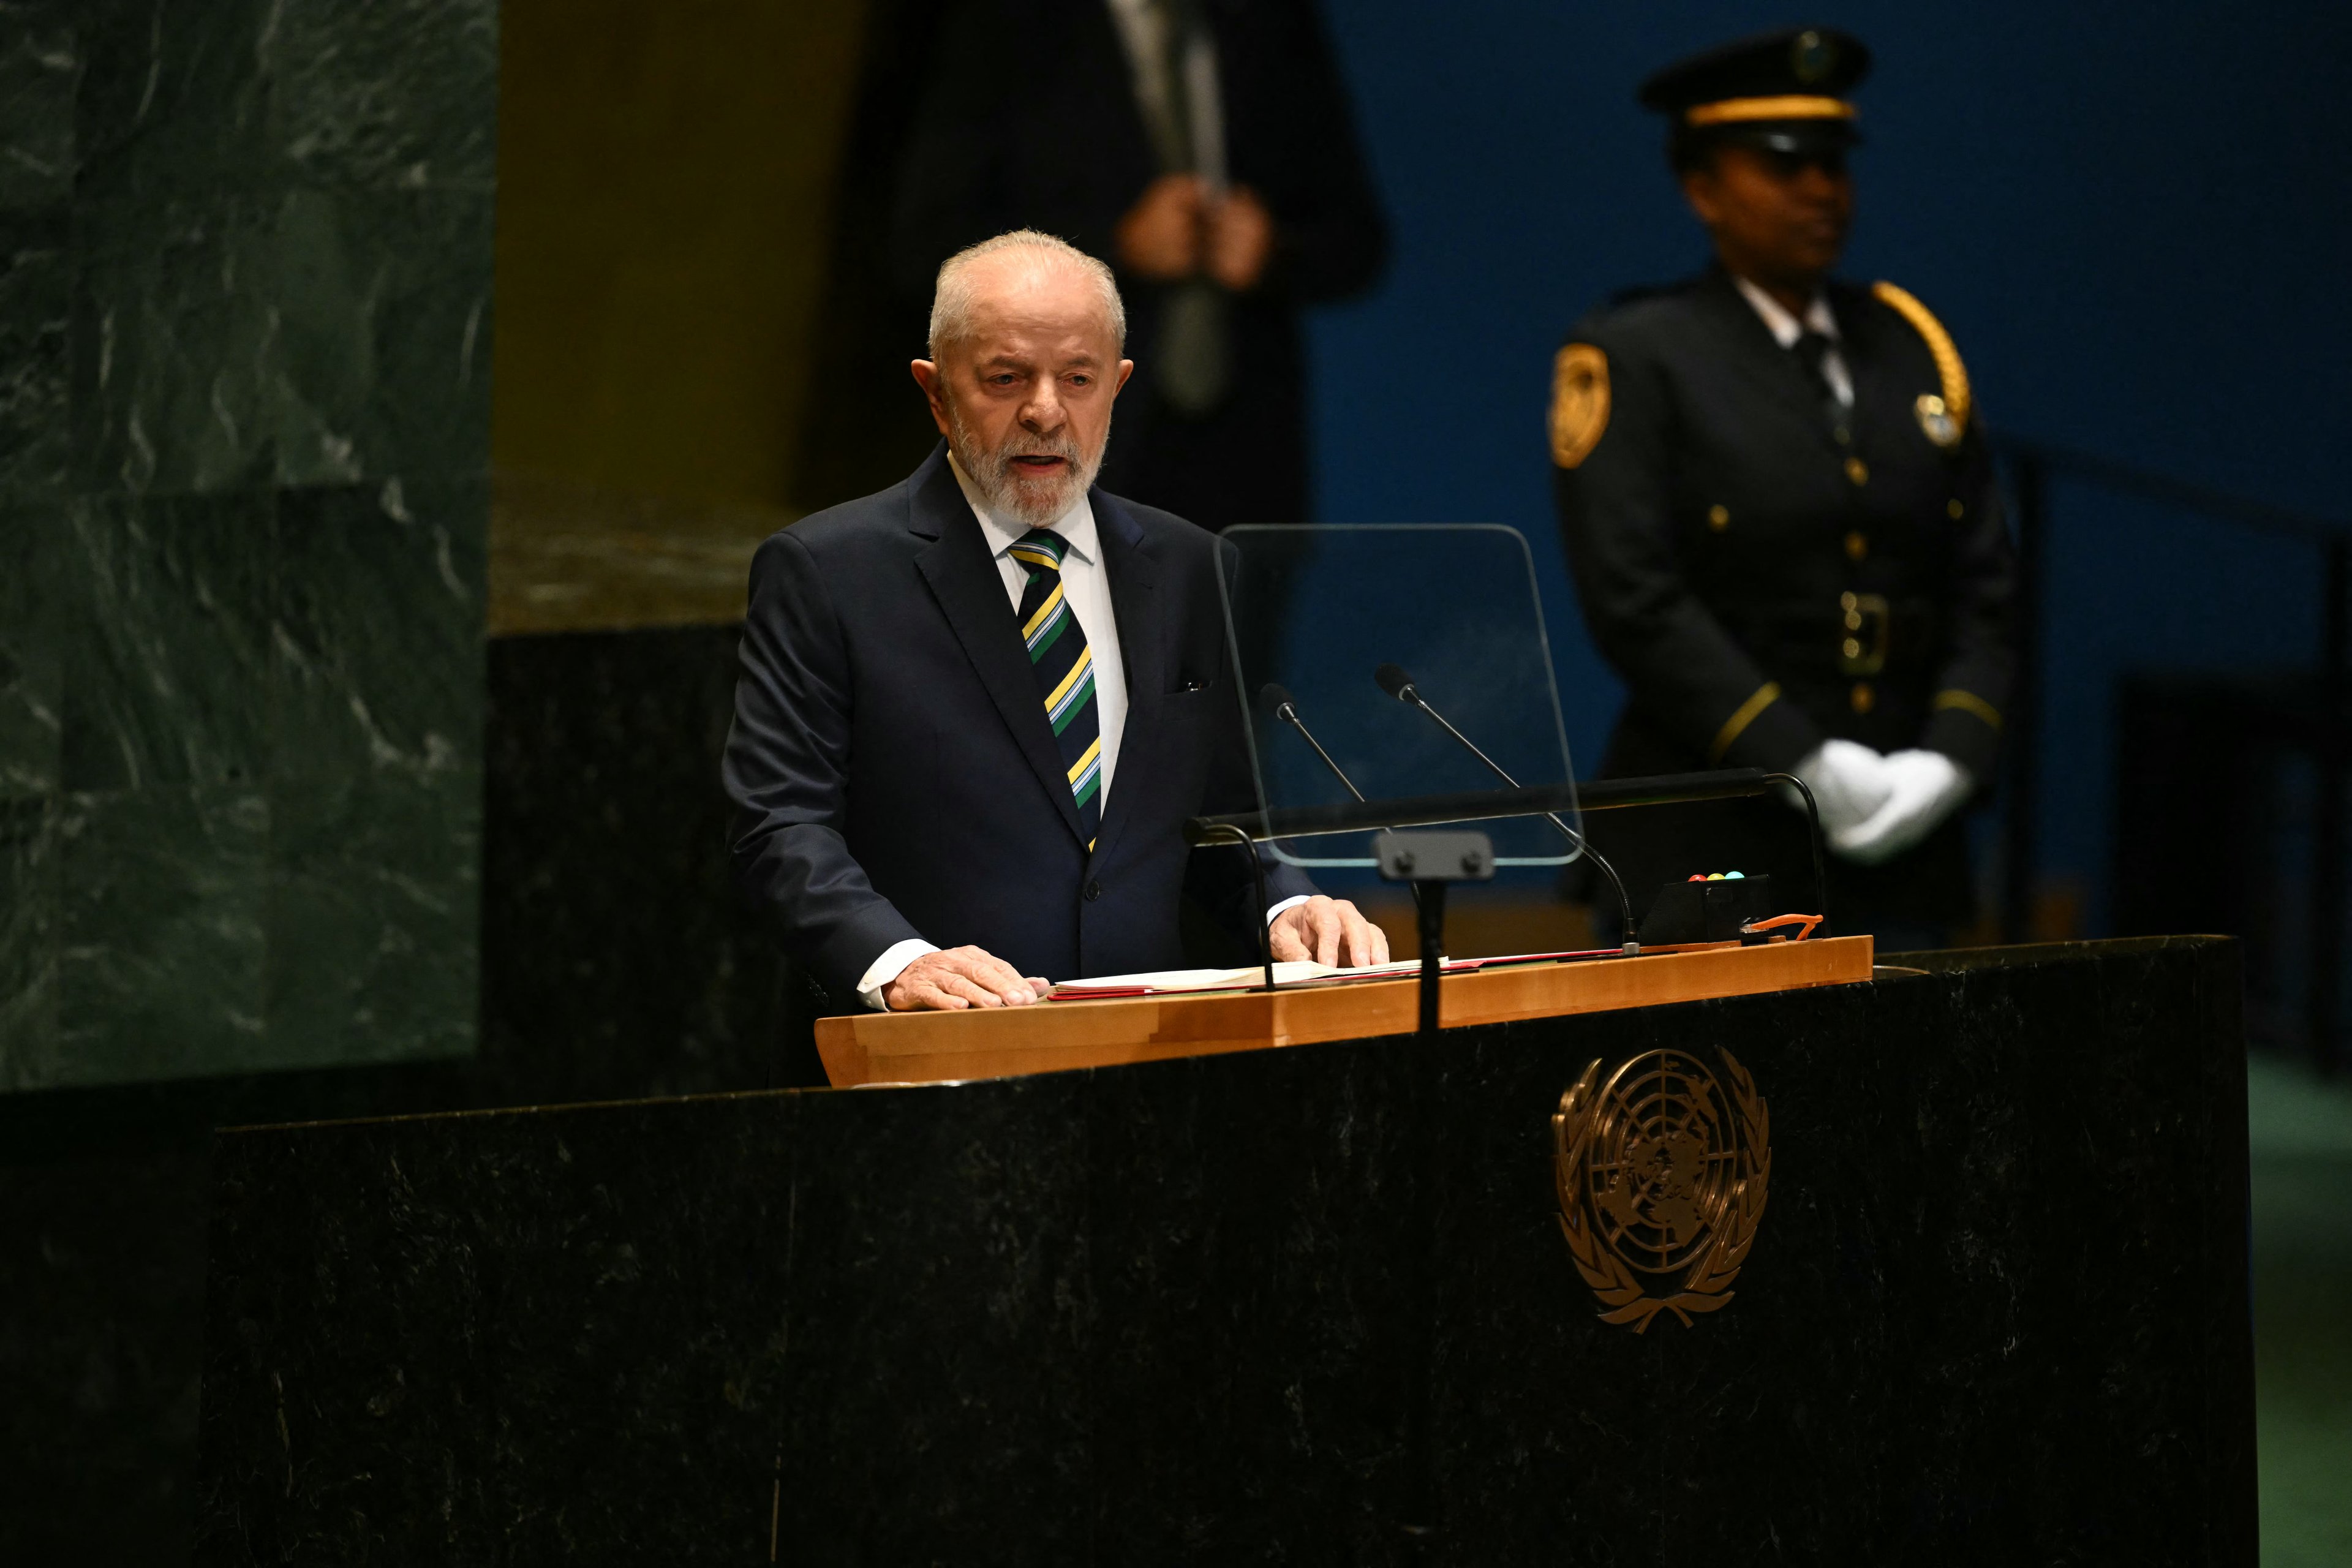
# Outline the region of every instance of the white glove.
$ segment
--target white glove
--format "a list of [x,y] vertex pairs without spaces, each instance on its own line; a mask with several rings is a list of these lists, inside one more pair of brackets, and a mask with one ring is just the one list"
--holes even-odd
[[1916,749],[1892,752],[1881,761],[1881,775],[1891,788],[1885,801],[1864,822],[1827,832],[1831,848],[1843,858],[1867,865],[1882,863],[1907,850],[1926,837],[1967,799],[1974,784],[1969,773],[1948,757],[1936,751]]
[[[1887,803],[1893,787],[1885,772],[1887,759],[1865,745],[1842,739],[1830,739],[1790,770],[1811,790],[1823,834],[1833,838],[1839,832],[1858,828]],[[1790,804],[1801,811],[1802,800],[1782,786]]]

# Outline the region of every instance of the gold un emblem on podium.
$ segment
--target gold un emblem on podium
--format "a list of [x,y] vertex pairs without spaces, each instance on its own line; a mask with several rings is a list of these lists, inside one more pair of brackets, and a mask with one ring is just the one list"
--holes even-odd
[[1693,1313],[1714,1311],[1727,1303],[1766,1206],[1770,1165],[1769,1110],[1748,1072],[1727,1050],[1718,1053],[1730,1092],[1696,1055],[1663,1048],[1634,1057],[1601,1083],[1597,1058],[1562,1098],[1553,1120],[1556,1177],[1561,1225],[1576,1269],[1600,1300],[1603,1322],[1632,1325],[1640,1333],[1663,1310],[1690,1325]]

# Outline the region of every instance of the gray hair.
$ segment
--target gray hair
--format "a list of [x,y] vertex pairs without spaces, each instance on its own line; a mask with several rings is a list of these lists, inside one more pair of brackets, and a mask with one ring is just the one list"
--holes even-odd
[[1021,250],[1038,261],[1052,260],[1076,267],[1093,279],[1100,288],[1104,310],[1118,350],[1124,351],[1126,320],[1123,303],[1109,266],[1060,238],[1032,228],[1007,232],[965,248],[948,258],[939,269],[929,328],[929,356],[937,362],[944,346],[969,333],[975,298],[967,275],[971,264],[987,256],[1009,250]]

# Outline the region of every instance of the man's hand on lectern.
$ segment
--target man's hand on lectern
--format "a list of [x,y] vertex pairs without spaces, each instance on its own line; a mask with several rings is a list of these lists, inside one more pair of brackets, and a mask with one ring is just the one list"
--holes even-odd
[[1389,962],[1390,951],[1385,931],[1367,920],[1350,901],[1317,895],[1283,911],[1268,927],[1272,953],[1276,962],[1309,960],[1328,965],[1355,967]]
[[883,991],[888,1010],[948,1010],[1027,1005],[1042,998],[1051,988],[1050,983],[1041,978],[1021,976],[1015,969],[976,946],[965,946],[918,956]]

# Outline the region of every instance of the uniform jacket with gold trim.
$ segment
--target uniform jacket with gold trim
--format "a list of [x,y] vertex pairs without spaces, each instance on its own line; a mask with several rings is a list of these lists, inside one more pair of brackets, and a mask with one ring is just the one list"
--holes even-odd
[[1924,310],[1918,324],[1877,292],[1839,281],[1826,288],[1855,395],[1841,433],[1799,354],[1784,348],[1719,268],[1680,286],[1621,300],[1576,326],[1560,363],[1583,381],[1554,411],[1555,493],[1564,544],[1590,629],[1630,690],[1602,771],[1621,776],[1719,765],[1786,770],[1831,735],[1888,751],[1924,746],[1949,754],[1981,782],[1990,780],[2014,671],[2009,619],[2016,574],[1990,461],[1957,354]]

